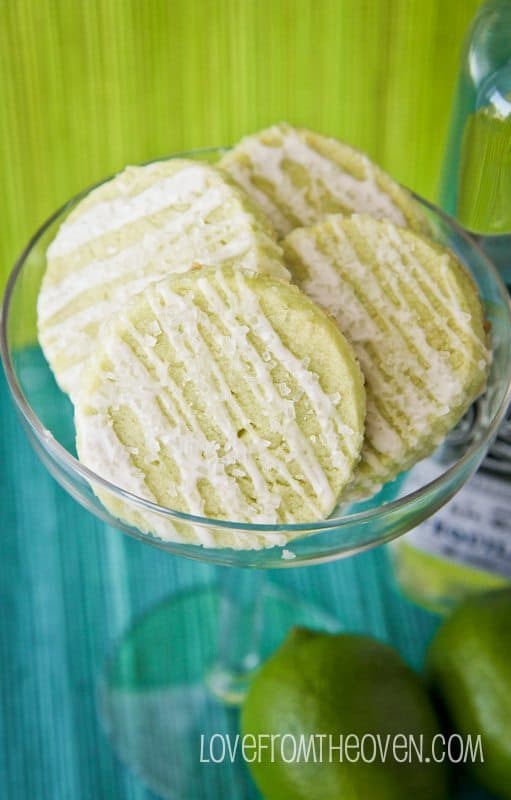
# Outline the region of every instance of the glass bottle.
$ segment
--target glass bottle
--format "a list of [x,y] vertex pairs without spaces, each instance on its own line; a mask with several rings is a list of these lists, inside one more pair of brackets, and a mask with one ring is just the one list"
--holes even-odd
[[[495,264],[507,285],[511,290],[511,0],[491,0],[482,5],[469,30],[464,49],[441,180],[439,204],[465,227]],[[436,611],[445,612],[463,596],[511,582],[511,408],[507,418],[479,471],[456,497],[435,515],[394,545],[393,554],[397,580],[402,589],[416,601]],[[465,419],[451,437],[454,447],[457,437],[470,436],[482,407],[480,402]]]

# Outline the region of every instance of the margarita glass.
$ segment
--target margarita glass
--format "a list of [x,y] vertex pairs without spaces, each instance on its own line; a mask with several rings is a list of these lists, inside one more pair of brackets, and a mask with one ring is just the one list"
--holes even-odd
[[[503,418],[511,393],[511,313],[508,294],[495,269],[471,238],[452,219],[418,197],[433,238],[451,249],[471,273],[480,293],[491,328],[492,363],[486,393],[478,404],[477,424],[472,426],[470,437],[449,437],[432,455],[386,486],[370,500],[337,508],[328,519],[312,523],[291,525],[255,525],[203,518],[164,508],[131,494],[94,473],[77,460],[72,404],[59,389],[37,342],[36,303],[46,264],[46,250],[66,216],[88,192],[90,188],[64,205],[36,232],[16,263],[8,281],[2,308],[0,348],[10,392],[32,445],[54,478],[83,506],[106,522],[144,543],[176,555],[230,567],[219,571],[219,587],[174,597],[139,621],[120,643],[105,672],[100,691],[101,714],[117,748],[154,789],[170,799],[200,796],[197,750],[187,766],[182,758],[173,763],[165,736],[165,714],[161,714],[163,691],[166,711],[180,731],[180,742],[172,748],[197,748],[197,733],[204,728],[212,704],[236,705],[242,699],[251,673],[279,642],[290,625],[298,623],[334,630],[337,620],[263,585],[264,570],[317,564],[345,557],[391,540],[415,527],[449,500],[477,469]],[[180,531],[199,526],[231,536],[260,534],[268,546],[260,549],[213,548],[159,539],[112,516],[94,492],[106,493],[137,510],[174,522]],[[206,646],[202,654],[187,652],[186,618],[203,620]],[[170,648],[158,673],[157,692],[150,697],[147,664],[154,676],[154,661],[160,659],[159,638],[168,636]],[[144,731],[160,725],[165,748],[159,760],[154,746],[145,749]],[[224,151],[217,148],[175,155],[215,162]],[[283,533],[292,538],[283,546],[274,543]],[[194,662],[193,674],[175,666]],[[179,653],[173,652],[171,640],[179,643]],[[226,709],[226,724],[233,724]]]

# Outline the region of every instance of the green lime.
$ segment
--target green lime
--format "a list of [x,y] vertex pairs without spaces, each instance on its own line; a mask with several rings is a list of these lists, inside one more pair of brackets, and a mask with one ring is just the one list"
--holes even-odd
[[330,635],[296,628],[280,648],[263,666],[252,683],[242,711],[242,731],[251,743],[258,742],[257,757],[249,764],[254,778],[266,800],[399,800],[445,800],[448,796],[446,768],[444,764],[428,762],[432,739],[440,730],[423,682],[391,648],[371,638],[357,635]]
[[487,788],[503,798],[511,798],[511,589],[507,588],[473,597],[465,601],[441,626],[430,647],[427,659],[428,670],[434,686],[454,727],[462,736],[481,737],[481,745],[484,761],[479,756],[471,763],[467,761],[467,766]]

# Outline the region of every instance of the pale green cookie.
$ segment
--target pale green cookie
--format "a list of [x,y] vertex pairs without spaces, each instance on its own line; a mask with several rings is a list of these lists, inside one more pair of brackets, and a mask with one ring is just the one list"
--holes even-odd
[[350,219],[334,216],[313,227],[294,230],[284,241],[284,252],[296,283],[312,298],[333,315],[355,350],[366,379],[367,404],[366,435],[361,461],[346,497],[366,496],[431,452],[484,388],[490,358],[481,303],[471,277],[450,253],[415,233],[364,215],[353,215]]
[[275,240],[275,233],[262,213],[228,176],[207,163],[172,159],[140,167],[128,167],[113,179],[91,192],[71,213],[61,227],[47,254],[47,266],[38,301],[39,341],[61,388],[74,397],[83,363],[96,348],[101,325],[123,307],[130,298],[150,283],[168,274],[187,270],[196,262],[207,265],[235,265],[240,268],[265,272],[284,278],[289,277],[281,259],[281,251]]
[[353,212],[363,212],[375,217],[389,219],[397,224],[419,230],[423,229],[425,222],[412,196],[378,167],[365,155],[341,142],[304,129],[294,128],[284,122],[256,134],[245,138],[223,157],[220,164],[263,209],[280,235],[284,236],[297,227],[312,225],[322,220],[327,214],[338,213],[349,215]]
[[[229,268],[207,268],[168,278],[149,287],[109,325],[84,374],[75,413],[78,455],[88,467],[117,485],[161,505],[200,516],[259,524],[308,522],[326,517],[332,510],[342,489],[350,480],[362,446],[365,406],[363,379],[352,349],[333,321],[295,286],[260,274]],[[217,546],[256,548],[286,541],[289,535],[264,537],[260,534],[213,533],[204,528],[170,524],[152,515],[135,515],[129,505],[101,496],[102,501],[118,516],[163,538]]]

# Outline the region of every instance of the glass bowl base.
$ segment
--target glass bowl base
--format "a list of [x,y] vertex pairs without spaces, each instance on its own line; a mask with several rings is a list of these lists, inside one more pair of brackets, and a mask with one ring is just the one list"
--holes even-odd
[[[232,683],[218,665],[222,593],[215,587],[208,587],[173,595],[148,612],[128,630],[119,642],[105,669],[98,688],[98,703],[101,720],[115,752],[150,790],[167,800],[189,800],[194,797],[229,800],[254,800],[259,797],[242,757],[239,737],[239,709],[232,701]],[[262,624],[260,630],[259,657],[262,662],[279,646],[291,627],[298,625],[333,632],[341,630],[340,621],[326,612],[270,585],[263,587],[259,612],[262,620],[272,620],[271,626]],[[223,679],[228,687],[225,697],[220,697]],[[242,700],[242,688],[236,699]]]

